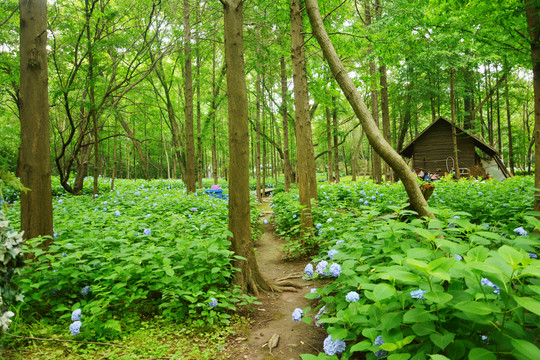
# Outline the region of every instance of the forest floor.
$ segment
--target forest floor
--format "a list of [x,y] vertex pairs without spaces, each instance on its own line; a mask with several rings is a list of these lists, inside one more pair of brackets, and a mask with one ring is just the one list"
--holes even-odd
[[[268,205],[269,199],[264,199],[262,206],[263,214],[262,220],[267,219],[269,223],[264,225],[264,232],[261,238],[256,243],[257,258],[259,267],[264,277],[269,281],[273,281],[293,275],[299,275],[290,281],[299,286],[296,292],[289,291],[263,294],[257,299],[263,304],[256,307],[250,317],[251,321],[248,332],[243,358],[247,360],[263,360],[272,359],[281,360],[300,359],[300,355],[308,353],[317,354],[321,351],[324,339],[327,335],[323,328],[316,327],[313,323],[309,325],[303,322],[293,322],[291,313],[297,308],[314,307],[314,301],[305,299],[304,295],[314,287],[313,283],[302,279],[303,271],[306,264],[305,260],[290,261],[286,260],[281,250],[284,241],[274,233],[274,227],[271,223],[270,219],[273,212]],[[271,354],[267,344],[274,334],[280,335],[277,347],[273,348]]]

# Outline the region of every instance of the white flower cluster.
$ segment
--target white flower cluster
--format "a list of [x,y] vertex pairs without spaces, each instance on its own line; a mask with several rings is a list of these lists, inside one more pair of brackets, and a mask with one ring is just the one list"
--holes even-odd
[[0,327],[3,332],[7,331],[14,315],[13,311],[6,311],[10,303],[14,301],[22,301],[23,295],[15,293],[13,298],[3,298],[2,294],[13,293],[13,290],[6,291],[10,286],[10,280],[12,275],[19,272],[23,265],[22,256],[22,246],[24,241],[22,238],[22,233],[16,232],[9,228],[9,222],[5,220],[5,214],[0,209],[0,279],[4,279],[0,284]]

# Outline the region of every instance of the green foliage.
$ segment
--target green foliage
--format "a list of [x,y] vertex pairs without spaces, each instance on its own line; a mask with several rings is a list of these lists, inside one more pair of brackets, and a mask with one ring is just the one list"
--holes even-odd
[[[533,232],[540,224],[536,218],[527,214],[532,192],[529,178],[516,178],[502,184],[495,182],[462,181],[455,183],[435,182],[437,194],[434,200],[453,199],[443,204],[448,208],[431,208],[437,218],[400,221],[399,212],[385,215],[383,211],[390,201],[399,202],[401,195],[391,192],[392,186],[382,186],[377,189],[387,204],[377,203],[349,208],[354,201],[337,199],[344,191],[354,198],[360,187],[368,197],[375,188],[366,190],[371,184],[336,184],[332,192],[322,186],[323,196],[314,217],[319,224],[321,251],[313,260],[313,266],[322,261],[338,262],[342,268],[339,277],[305,296],[310,299],[322,298],[303,313],[317,315],[314,322],[325,327],[334,340],[343,338],[348,345],[341,359],[356,358],[354,353],[363,352],[367,360],[382,357],[385,350],[388,359],[422,359],[501,358],[532,359],[537,357],[539,350],[535,342],[540,333],[538,318],[540,311],[540,264],[536,258],[540,245],[540,236]],[[290,194],[287,202],[280,198],[275,208],[280,208],[277,222],[281,221],[286,208],[293,208],[294,195]],[[358,292],[360,300],[349,302],[346,298],[350,292]],[[335,358],[322,353],[317,356],[304,356],[305,359],[330,359]],[[474,215],[448,207],[474,209]],[[529,234],[520,237],[518,229],[521,225]],[[329,249],[337,251],[329,260]],[[374,345],[380,335],[383,343]],[[337,207],[348,208],[347,213]],[[325,277],[315,273],[315,277]]]
[[[65,326],[64,334],[69,334],[68,327],[72,310],[82,309],[81,333],[84,338],[112,338],[139,322],[140,318],[159,314],[172,321],[184,321],[201,328],[229,322],[231,312],[242,306],[247,305],[254,300],[230,285],[235,271],[232,265],[233,253],[229,250],[228,209],[226,201],[208,196],[203,193],[187,196],[179,181],[122,181],[115,190],[102,193],[95,198],[86,195],[74,197],[64,196],[56,199],[54,204],[55,240],[46,254],[39,247],[40,239],[29,240],[27,251],[37,259],[27,266],[19,282],[26,299],[20,315],[26,319],[48,317],[50,322]],[[217,306],[209,307],[210,298],[217,299]]]

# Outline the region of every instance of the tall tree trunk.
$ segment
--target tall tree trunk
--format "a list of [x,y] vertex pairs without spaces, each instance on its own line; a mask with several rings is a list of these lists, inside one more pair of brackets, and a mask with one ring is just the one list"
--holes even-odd
[[213,90],[212,99],[212,162],[212,170],[214,185],[218,185],[218,167],[217,144],[217,139],[216,124],[217,120],[216,113],[216,99],[217,94],[216,77],[216,42],[214,38],[213,47],[212,77]]
[[450,91],[451,119],[452,117],[452,139],[453,145],[454,159],[455,179],[458,180],[460,179],[459,155],[458,154],[459,149],[458,148],[456,129],[455,123],[456,113],[455,107],[454,84],[454,70],[455,69],[451,68]]
[[280,59],[281,71],[281,97],[282,101],[281,106],[282,116],[283,138],[284,167],[284,188],[287,193],[289,191],[292,178],[292,169],[290,157],[289,144],[288,110],[287,109],[287,80],[285,58],[283,54]]
[[463,73],[465,84],[465,91],[463,99],[464,113],[464,129],[475,129],[474,122],[473,112],[474,106],[474,73],[468,66],[463,69]]
[[531,44],[531,57],[533,69],[534,108],[535,119],[534,134],[533,138],[535,139],[535,186],[536,190],[534,207],[535,211],[540,211],[540,183],[540,101],[540,22],[539,9],[537,6],[537,2],[533,0],[525,0],[527,21]]
[[326,110],[326,114],[327,136],[327,142],[328,152],[327,171],[328,181],[330,182],[334,181],[333,170],[333,155],[332,132],[332,120],[330,108],[327,105]]
[[413,79],[412,80],[413,70],[410,64],[407,64],[408,70],[407,68],[408,78],[409,82],[406,89],[406,95],[405,114],[401,123],[399,134],[396,145],[396,148],[398,152],[402,150],[407,132],[410,127],[412,118],[411,113],[412,101]]
[[194,133],[193,104],[193,87],[192,72],[191,49],[191,38],[190,15],[190,0],[184,0],[184,5],[183,26],[185,62],[184,66],[185,80],[185,88],[184,92],[185,98],[185,111],[186,155],[186,176],[185,180],[187,191],[192,193],[196,192],[196,173],[195,156]]
[[306,5],[312,27],[312,30],[322,49],[325,58],[328,62],[333,74],[354,111],[362,125],[371,145],[394,170],[402,182],[409,197],[412,209],[416,211],[422,216],[433,216],[426,208],[427,203],[418,186],[415,177],[399,154],[385,141],[383,136],[375,124],[367,108],[344,67],[341,62],[327,34],[322,21],[319,10],[317,0],[306,0]]
[[508,138],[508,149],[509,147],[508,153],[510,172],[511,175],[514,176],[514,164],[513,141],[512,134],[511,113],[510,108],[509,91],[507,79],[505,79],[505,92],[506,104],[507,116]]
[[256,119],[255,152],[255,164],[256,186],[256,195],[257,199],[261,204],[262,200],[261,177],[261,142],[260,138],[261,132],[260,124],[261,118],[261,91],[260,64],[260,47],[258,47],[257,52],[257,63],[256,86]]
[[235,282],[244,292],[258,295],[260,291],[271,290],[271,286],[265,280],[260,272],[256,259],[252,240],[249,186],[249,130],[247,92],[244,64],[243,28],[243,0],[222,0],[224,11],[224,23],[225,59],[227,66],[228,117],[229,127],[229,230],[232,234],[230,238],[233,251],[240,257],[234,260],[234,267],[241,270],[236,275]]
[[[387,80],[387,69],[385,64],[381,64],[379,68],[380,77],[381,95],[381,108],[383,131],[383,135],[386,141],[390,144],[392,144],[391,133],[390,117],[389,104],[388,89]],[[393,180],[393,175],[391,169],[387,163],[385,163],[385,181],[389,182]]]
[[[19,4],[20,14],[20,100],[21,141],[20,174],[22,184],[31,191],[21,192],[21,229],[24,233],[24,238],[28,239],[40,236],[53,235],[53,220],[51,178],[49,123],[48,83],[47,60],[47,1],[31,1],[21,0]],[[44,239],[40,247],[46,251],[52,242],[52,238]]]
[[[499,87],[497,87],[496,94],[496,99],[497,105],[496,103],[497,111],[497,129],[498,135],[497,133],[498,143],[498,151],[502,156],[502,137],[500,111],[500,94]],[[497,77],[499,76],[499,72],[497,71]],[[498,66],[497,69],[498,70]]]
[[317,197],[314,157],[311,123],[310,118],[305,55],[303,33],[303,20],[300,0],[291,0],[291,7],[290,11],[291,21],[291,36],[292,44],[291,51],[293,71],[296,137],[297,161],[297,176],[299,187],[300,204],[302,208],[301,215],[301,229],[308,237],[313,231],[313,221],[311,209],[311,199]]
[[[205,170],[202,141],[201,116],[201,72],[200,74],[201,66],[200,46],[200,42],[197,38],[196,49],[195,48],[196,56],[196,86],[197,102],[196,106],[197,118],[197,153],[198,159],[197,164],[197,172],[198,188],[203,188],[203,178],[205,175]],[[201,20],[201,12],[199,6],[199,2],[197,2],[196,9],[196,21],[198,25]]]
[[111,183],[111,190],[114,190],[115,186],[116,173],[117,165],[117,135],[116,137],[117,131],[117,116],[115,116],[114,131],[115,134],[113,142],[113,158],[112,173],[111,178],[112,176]]
[[[333,145],[334,157],[333,155],[334,161],[334,176],[336,183],[340,183],[340,178],[339,155],[339,147],[338,128],[337,113],[337,109],[336,98],[332,96],[333,112],[332,116],[333,124],[332,128],[333,134]],[[345,163],[345,157],[344,160]]]

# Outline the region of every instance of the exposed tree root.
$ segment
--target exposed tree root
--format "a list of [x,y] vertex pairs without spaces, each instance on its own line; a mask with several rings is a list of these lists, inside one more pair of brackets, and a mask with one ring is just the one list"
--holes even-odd
[[297,274],[292,274],[281,278],[279,279],[274,280],[279,283],[280,282],[291,279],[302,278],[304,274],[302,273],[295,273]]

